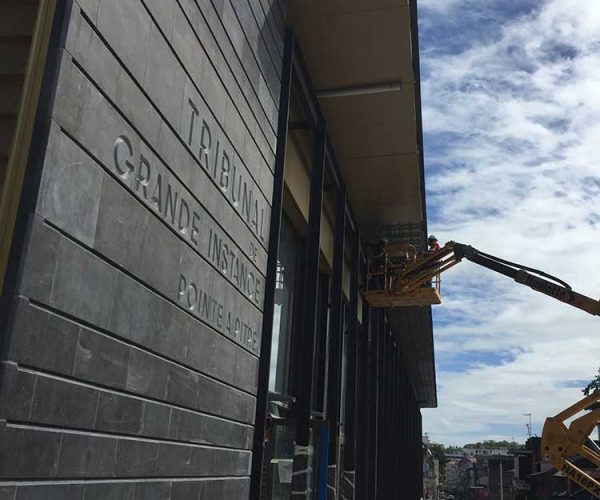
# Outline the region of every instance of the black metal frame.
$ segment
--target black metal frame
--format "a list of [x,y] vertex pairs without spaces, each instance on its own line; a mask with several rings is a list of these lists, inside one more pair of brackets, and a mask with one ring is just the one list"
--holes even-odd
[[[366,263],[362,249],[359,230],[349,205],[347,191],[341,176],[323,116],[303,58],[292,30],[288,27],[286,35],[271,223],[256,414],[250,498],[259,500],[263,462],[264,428],[267,410],[276,270],[282,212],[285,159],[289,122],[290,101],[293,93],[307,118],[303,127],[313,131],[314,137],[305,261],[301,302],[302,318],[294,342],[293,374],[302,382],[295,385],[294,419],[296,427],[296,445],[309,446],[314,416],[314,389],[316,341],[324,326],[316,324],[321,304],[317,299],[322,282],[320,229],[324,192],[333,194],[335,202],[334,249],[329,291],[328,373],[325,415],[329,423],[329,464],[337,465],[341,404],[346,406],[344,470],[355,471],[355,499],[418,499],[422,489],[421,454],[421,423],[420,412],[402,360],[399,344],[388,324],[383,309],[372,309],[364,302],[362,308],[362,325],[358,324],[358,304],[361,282],[366,273]],[[351,251],[348,341],[348,376],[345,402],[340,400],[344,318],[344,295],[342,283],[345,256],[349,242]]]
[[286,140],[288,127],[290,99],[292,88],[292,61],[295,43],[295,38],[292,31],[289,27],[286,32],[286,38],[284,51],[279,115],[278,122],[278,136],[274,172],[274,180],[271,217],[269,235],[269,243],[265,284],[265,293],[261,339],[260,359],[258,373],[258,381],[255,417],[255,427],[253,440],[252,471],[250,485],[250,498],[258,500],[260,496],[264,450],[265,428],[267,413],[269,378],[275,296],[277,273],[277,263],[282,215],[284,188],[284,173],[287,144]]

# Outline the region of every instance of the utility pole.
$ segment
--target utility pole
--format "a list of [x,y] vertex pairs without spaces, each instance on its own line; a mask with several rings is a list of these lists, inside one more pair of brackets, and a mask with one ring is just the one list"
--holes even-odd
[[522,415],[529,417],[528,418],[528,422],[526,425],[528,438],[531,438],[532,436],[532,423],[531,419],[532,415],[531,413],[526,413]]
[[502,456],[500,456],[500,461],[499,459],[500,465],[500,500],[504,500],[503,489],[503,469]]

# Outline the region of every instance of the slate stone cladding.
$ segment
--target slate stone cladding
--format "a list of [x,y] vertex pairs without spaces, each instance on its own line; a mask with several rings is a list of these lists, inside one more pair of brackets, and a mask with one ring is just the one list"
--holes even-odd
[[49,55],[56,60],[56,76],[46,87],[49,109],[47,137],[37,137],[35,146],[45,148],[41,161],[31,169],[41,171],[38,194],[27,222],[27,232],[2,353],[0,380],[0,500],[113,500],[246,499],[248,495],[270,215],[284,34],[285,0],[73,0],[66,9],[61,46]]

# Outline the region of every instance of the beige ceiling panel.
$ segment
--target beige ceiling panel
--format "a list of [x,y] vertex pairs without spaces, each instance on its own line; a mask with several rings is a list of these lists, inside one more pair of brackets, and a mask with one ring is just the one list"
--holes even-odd
[[405,6],[385,9],[363,11],[332,15],[313,15],[295,20],[294,25],[297,35],[301,39],[303,52],[311,71],[311,76],[317,91],[388,82],[410,82],[414,80],[412,70],[409,10]]
[[412,153],[418,152],[413,90],[412,84],[399,91],[348,97],[324,98],[319,101],[326,115],[330,135],[335,145],[337,155],[340,160],[365,157]]
[[372,158],[341,163],[342,173],[346,181],[352,205],[359,223],[365,232],[369,233],[375,231],[383,225],[408,222],[419,222],[423,219],[421,201],[421,184],[418,166],[419,160],[417,154]]
[[407,0],[293,0],[291,3],[290,14],[295,19],[309,15],[319,14],[318,15],[359,11],[388,9],[394,7],[407,7]]

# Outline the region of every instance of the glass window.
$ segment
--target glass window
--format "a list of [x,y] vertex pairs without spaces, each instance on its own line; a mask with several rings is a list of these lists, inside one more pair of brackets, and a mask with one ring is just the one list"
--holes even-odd
[[301,241],[288,219],[283,216],[280,237],[277,270],[276,287],[274,303],[273,332],[272,336],[269,390],[280,394],[289,394],[289,361],[293,322],[293,313],[295,305],[295,293],[297,282],[297,272]]

